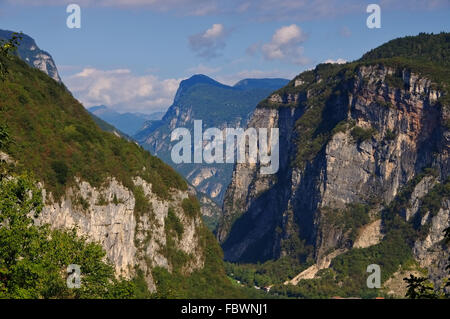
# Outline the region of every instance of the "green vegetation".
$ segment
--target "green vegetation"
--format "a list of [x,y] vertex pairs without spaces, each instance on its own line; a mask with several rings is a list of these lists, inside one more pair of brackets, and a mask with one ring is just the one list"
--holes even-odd
[[212,217],[204,215],[202,217],[203,221],[208,228],[210,230],[213,232],[216,230],[219,222],[218,218],[214,216]]
[[180,239],[183,234],[184,230],[183,224],[181,222],[174,212],[173,209],[169,209],[167,219],[166,217],[165,224],[167,230],[168,228],[169,232],[169,236],[173,234],[170,234],[170,229],[175,231],[177,238],[179,238]]
[[[157,286],[157,293],[151,296],[155,298],[234,298],[263,297],[266,295],[247,288],[234,285],[232,281],[227,277],[224,270],[223,253],[219,245],[210,230],[206,226],[201,225],[198,230],[198,240],[200,245],[200,249],[205,252],[204,268],[192,271],[191,264],[196,256],[189,255],[178,249],[176,243],[180,240],[184,230],[183,226],[173,210],[169,209],[168,215],[165,220],[166,246],[162,254],[166,256],[171,266],[170,270],[161,267],[157,267],[152,270],[152,274]],[[185,213],[194,218],[200,218],[200,207],[195,197],[191,197],[184,200],[185,206],[189,207],[190,211]]]
[[[413,263],[412,246],[422,233],[427,233],[427,226],[417,227],[417,220],[407,221],[401,216],[409,204],[409,199],[416,185],[426,176],[437,176],[436,170],[429,168],[425,168],[422,173],[418,175],[407,184],[386,209],[382,211],[383,232],[385,236],[379,244],[365,248],[354,248],[334,258],[329,268],[319,271],[316,278],[300,281],[297,286],[277,284],[272,288],[271,293],[294,298],[329,298],[333,296],[371,298],[384,295],[383,291],[367,288],[366,281],[368,274],[365,269],[371,264],[377,264],[381,266],[382,283],[388,279],[401,267],[406,267]],[[333,210],[323,207],[322,212],[325,224],[343,229],[343,232],[350,231],[348,238],[354,241],[358,229],[370,221],[369,215],[370,205],[352,204],[344,210]],[[444,197],[448,197],[450,186],[448,181],[437,185],[426,195],[422,199],[417,217],[421,218],[425,212],[437,212]],[[429,297],[438,298],[443,297],[443,286],[437,294],[428,288],[432,286],[427,279],[411,277],[412,279],[405,278],[409,285],[408,298],[425,298]],[[246,272],[244,278],[251,278]]]
[[405,88],[405,84],[402,77],[401,70],[397,69],[397,72],[393,75],[386,75],[385,80],[386,84],[391,88],[403,89]]
[[[436,104],[436,108],[450,108],[450,32],[436,35],[421,34],[415,37],[408,37],[394,40],[366,54],[360,60],[342,65],[319,64],[316,69],[304,72],[291,81],[288,85],[274,93],[286,101],[289,96],[299,98],[297,103],[274,103],[267,99],[261,102],[258,107],[276,108],[281,107],[297,107],[302,114],[296,123],[296,140],[297,152],[294,165],[303,169],[311,162],[315,161],[331,137],[339,132],[349,131],[354,141],[360,143],[373,137],[378,132],[373,128],[366,129],[356,126],[354,120],[346,118],[350,107],[347,98],[350,89],[354,87],[360,66],[382,65],[396,69],[394,74],[387,76],[384,81],[389,87],[397,89],[408,89],[403,80],[403,73],[412,72],[428,78],[432,81],[432,89],[439,90],[443,93]],[[330,269],[319,272],[319,279],[303,280],[296,286],[275,285],[271,291],[289,297],[312,298],[324,298],[336,295],[345,297],[360,296],[369,298],[376,296],[378,292],[365,288],[366,270],[367,265],[374,263],[381,265],[383,270],[382,275],[384,281],[397,271],[399,266],[410,264],[412,260],[411,247],[416,239],[427,233],[427,225],[419,227],[417,223],[428,211],[433,216],[439,210],[443,197],[448,197],[449,187],[447,182],[436,185],[421,201],[421,208],[414,221],[406,222],[401,215],[409,205],[409,199],[414,188],[425,175],[436,176],[436,170],[428,168],[408,183],[387,208],[382,211],[383,231],[386,237],[378,244],[364,249],[353,249],[335,258]],[[324,217],[330,219],[324,223],[342,228],[352,242],[355,238],[359,228],[370,221],[368,212],[371,206],[349,206],[344,210],[324,210]],[[251,265],[231,265],[226,268],[239,280],[249,285],[258,282],[255,275],[261,273],[258,267]],[[393,108],[391,103],[380,99],[373,107]],[[397,136],[395,132],[388,130],[384,137],[386,141],[394,140]],[[302,80],[303,84],[295,86],[295,80]],[[443,128],[450,128],[449,124],[445,122]],[[363,86],[368,81],[363,78]]]
[[[10,39],[6,40],[0,39],[0,56],[6,58],[6,59],[11,58],[14,53],[16,53],[18,47],[20,42],[22,39],[22,35],[18,33],[13,33]],[[4,81],[6,77],[9,72],[7,65],[7,64],[0,60],[0,80]]]
[[432,61],[443,65],[450,65],[450,33],[443,32],[438,34],[431,34],[421,33],[417,36],[409,36],[392,40],[364,54],[361,60],[364,61],[370,61],[372,60],[399,57],[424,62]]
[[351,132],[351,135],[355,142],[360,143],[361,143],[373,137],[373,136],[376,132],[376,130],[372,128],[366,129],[357,126],[353,128]]
[[294,278],[299,273],[307,268],[309,264],[302,263],[295,258],[288,256],[274,260],[270,260],[263,263],[251,264],[245,264],[225,263],[225,268],[227,273],[230,277],[240,281],[244,285],[248,287],[253,287],[255,286],[263,288],[270,285],[277,284],[281,284],[285,281]]
[[200,205],[198,201],[195,196],[191,196],[190,194],[190,196],[182,201],[182,207],[184,211],[187,216],[193,217],[197,216],[199,211],[200,211]]
[[386,131],[385,138],[387,141],[391,141],[395,139],[397,135],[397,134],[392,131],[389,129]]
[[422,217],[428,212],[434,217],[438,212],[441,207],[443,199],[450,197],[450,176],[444,183],[440,183],[433,187],[421,200],[421,204],[419,212]]
[[[109,202],[107,200],[103,194],[100,194],[98,198],[96,203],[95,204],[99,206],[104,206],[108,205]],[[117,199],[116,195],[115,198]]]
[[[386,281],[392,274],[398,270],[399,265],[409,264],[412,260],[412,255],[409,243],[404,236],[405,233],[412,234],[414,231],[411,226],[406,224],[402,219],[396,217],[395,222],[396,229],[392,229],[379,244],[365,248],[355,248],[334,258],[329,268],[322,270],[318,273],[318,278],[305,280],[301,280],[297,286],[287,285],[276,285],[271,292],[289,297],[302,298],[329,298],[334,296],[371,298],[382,295],[382,291],[367,288],[366,281],[368,274],[366,271],[369,264],[379,264],[382,270],[382,282]],[[364,208],[360,207],[352,210],[363,212]]]
[[[76,229],[68,230],[51,230],[47,225],[41,226],[35,226],[30,215],[38,216],[43,206],[41,193],[28,176],[19,176],[12,179],[0,179],[0,233],[0,298],[134,298],[135,287],[132,282],[115,278],[113,266],[103,261],[106,254],[99,243],[87,243],[87,238],[77,236]],[[66,282],[66,270],[69,264],[81,265],[81,289],[68,289]]]
[[370,215],[369,217],[370,206],[362,204],[354,203],[352,204],[348,204],[346,208],[341,210],[337,209],[323,208],[321,210],[321,214],[323,217],[323,221],[320,223],[328,226],[326,227],[331,227],[340,229],[344,235],[347,231],[351,231],[348,237],[353,243],[356,238],[358,234],[358,230],[363,226],[370,222]]
[[[135,198],[135,204],[134,211],[138,221],[139,217],[145,214],[149,214],[152,210],[152,206],[150,202],[148,197],[145,194],[142,186],[138,185],[140,186],[137,186],[133,187],[133,194]],[[114,194],[113,201],[113,202],[116,206],[119,202],[119,199],[118,199],[116,194]]]
[[6,124],[0,124],[0,150],[6,148],[9,144],[11,141],[10,133]]
[[205,260],[204,267],[200,270],[193,271],[190,275],[186,275],[185,270],[180,267],[176,266],[170,272],[163,268],[158,267],[153,269],[152,275],[156,282],[158,289],[155,298],[239,298],[256,297],[256,292],[233,285],[231,280],[228,279],[224,271],[223,258],[223,254],[217,242],[210,231],[203,225],[200,234],[200,240],[202,248],[205,252]]

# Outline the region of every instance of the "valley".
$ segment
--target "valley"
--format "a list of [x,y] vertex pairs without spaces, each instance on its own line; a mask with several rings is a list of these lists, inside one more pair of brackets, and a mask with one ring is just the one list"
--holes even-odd
[[[0,298],[148,298],[169,299],[226,298],[405,298],[408,288],[403,278],[421,275],[442,299],[447,296],[450,220],[450,97],[450,33],[441,32],[394,39],[371,50],[355,61],[344,63],[320,63],[288,80],[278,78],[244,79],[233,85],[225,85],[205,75],[197,74],[181,81],[171,105],[164,114],[119,113],[105,106],[86,108],[76,99],[62,81],[51,55],[39,49],[33,39],[25,35],[16,55],[0,55],[1,66],[7,70],[0,84],[0,240],[4,249],[0,251]],[[220,135],[228,129],[278,132],[276,149],[259,141],[240,148],[257,150],[258,161],[205,160],[191,142],[202,138],[209,127]],[[77,292],[66,289],[59,273],[72,258],[83,265],[89,287]],[[368,265],[380,265],[380,290],[367,286]],[[190,160],[176,161],[172,153],[184,142],[171,138],[176,129],[184,129],[189,141],[177,155]],[[36,284],[23,287],[16,269],[36,279]],[[262,157],[280,164],[270,173],[264,172],[267,164]],[[213,153],[218,158],[230,149],[237,152],[237,143]],[[13,236],[22,233],[34,240],[29,243]],[[0,39],[10,39],[12,32],[0,30]],[[104,284],[105,289],[95,286],[96,274]],[[203,311],[212,314],[213,310],[187,308],[186,312]],[[48,248],[48,254],[40,253],[39,245]],[[47,289],[48,281],[56,284]],[[39,267],[30,266],[37,260]]]

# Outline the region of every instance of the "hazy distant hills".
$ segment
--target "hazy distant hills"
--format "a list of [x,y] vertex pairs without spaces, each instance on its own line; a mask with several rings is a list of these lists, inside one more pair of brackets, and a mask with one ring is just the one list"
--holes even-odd
[[108,107],[103,105],[95,106],[88,108],[88,111],[104,121],[115,127],[126,134],[131,136],[135,134],[143,126],[146,121],[160,120],[164,114],[164,112],[157,112],[149,114],[145,114],[136,112],[119,113]]

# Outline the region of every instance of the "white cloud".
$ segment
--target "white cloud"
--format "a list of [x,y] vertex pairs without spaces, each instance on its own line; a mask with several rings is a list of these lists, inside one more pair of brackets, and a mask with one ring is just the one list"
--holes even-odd
[[213,25],[209,30],[208,28],[202,36],[206,39],[215,39],[219,38],[223,36],[225,31],[223,25],[221,24],[213,24]]
[[307,36],[299,26],[293,24],[288,26],[284,26],[275,31],[270,42],[263,44],[254,44],[247,48],[247,53],[254,54],[259,51],[260,51],[266,60],[278,60],[299,65],[305,65],[310,63],[310,60],[303,55],[304,51],[303,47],[301,45],[307,38]]
[[345,59],[339,58],[336,60],[329,59],[323,62],[324,63],[339,64],[344,64],[348,62]]
[[64,78],[64,82],[74,95],[78,99],[87,107],[104,104],[120,112],[133,111],[147,113],[164,109],[171,105],[175,94],[181,79],[161,79],[156,76],[151,74],[139,76],[133,74],[129,69],[101,70],[94,68],[85,68],[80,72]]
[[189,38],[189,45],[192,50],[199,56],[208,59],[216,57],[221,53],[219,51],[223,49],[225,45],[224,39],[229,33],[222,24],[213,24],[211,27],[203,32],[192,35]]

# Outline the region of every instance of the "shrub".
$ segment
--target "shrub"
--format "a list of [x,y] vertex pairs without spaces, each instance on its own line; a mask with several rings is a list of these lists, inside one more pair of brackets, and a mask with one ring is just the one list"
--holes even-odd
[[372,128],[366,129],[357,126],[353,128],[351,132],[351,135],[355,142],[360,143],[369,139],[372,138],[376,131]]
[[11,141],[11,139],[9,131],[6,125],[7,124],[0,124],[0,149],[2,149],[6,148]]
[[172,208],[169,208],[168,212],[168,216],[166,218],[165,222],[165,226],[168,231],[169,235],[171,232],[171,230],[175,231],[176,235],[180,239],[184,232],[184,226],[174,212]]
[[62,161],[56,161],[52,162],[51,166],[56,176],[57,182],[62,185],[65,185],[67,181],[69,172],[69,169],[66,163]]
[[386,140],[390,141],[395,139],[397,135],[398,134],[396,134],[392,131],[389,129],[386,131],[385,138]]
[[185,198],[182,202],[182,206],[183,210],[187,216],[192,217],[193,217],[197,216],[200,212],[200,205],[196,197],[191,195],[187,198]]

